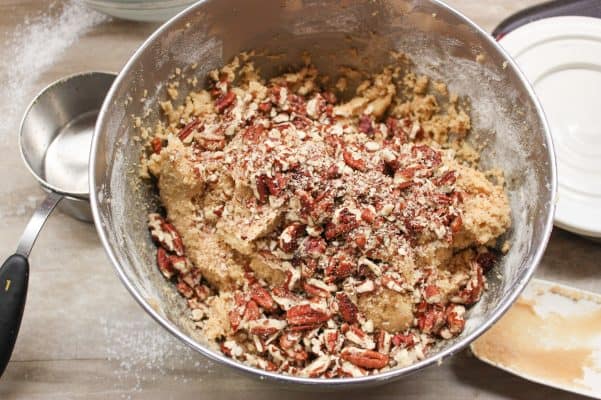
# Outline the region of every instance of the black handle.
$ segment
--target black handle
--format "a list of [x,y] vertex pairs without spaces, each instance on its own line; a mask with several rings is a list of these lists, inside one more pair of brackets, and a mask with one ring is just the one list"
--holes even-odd
[[504,35],[525,24],[541,19],[559,16],[585,16],[601,18],[601,2],[598,0],[554,0],[530,7],[516,13],[502,21],[495,29],[492,34],[497,40],[501,39]]
[[22,319],[27,293],[29,273],[29,264],[27,258],[15,253],[7,259],[0,269],[0,375],[1,377],[10,359],[16,340]]

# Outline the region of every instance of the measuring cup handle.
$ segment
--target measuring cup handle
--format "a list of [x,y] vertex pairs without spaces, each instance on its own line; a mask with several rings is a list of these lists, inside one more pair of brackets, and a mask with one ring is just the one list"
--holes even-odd
[[14,254],[8,258],[0,268],[0,376],[2,375],[10,359],[20,327],[26,300],[29,275],[29,264],[27,258],[18,254]]

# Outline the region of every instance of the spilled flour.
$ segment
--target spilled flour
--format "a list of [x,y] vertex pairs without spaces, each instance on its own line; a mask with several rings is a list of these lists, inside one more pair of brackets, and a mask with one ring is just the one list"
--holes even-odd
[[[114,361],[117,365],[113,373],[116,378],[114,384],[115,388],[132,392],[141,392],[147,384],[168,378],[181,383],[186,383],[190,377],[189,371],[193,371],[192,375],[195,381],[201,380],[203,375],[208,375],[216,364],[186,346],[165,331],[153,321],[147,318],[130,321],[117,321],[100,318],[99,325],[106,341],[108,361]],[[133,385],[132,387],[123,387],[123,385]]]
[[7,136],[16,134],[21,116],[29,102],[39,89],[38,79],[54,64],[55,64],[76,41],[95,26],[106,20],[106,16],[85,7],[81,2],[73,1],[68,1],[60,5],[52,3],[46,11],[38,15],[27,16],[24,21],[2,39],[3,56],[0,60],[0,91],[3,98],[9,98],[13,101],[0,103],[0,113],[3,117],[3,123],[0,129],[0,142],[5,142]]

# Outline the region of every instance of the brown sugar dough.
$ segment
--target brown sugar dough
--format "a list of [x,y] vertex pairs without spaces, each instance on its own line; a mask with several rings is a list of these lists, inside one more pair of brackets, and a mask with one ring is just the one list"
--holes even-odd
[[[486,247],[510,227],[508,198],[502,186],[491,182],[474,166],[478,153],[451,138],[462,140],[470,131],[471,121],[455,97],[425,76],[401,75],[398,67],[388,67],[360,83],[353,98],[342,103],[321,87],[323,80],[313,65],[264,81],[245,56],[210,74],[214,84],[207,90],[189,93],[177,107],[170,100],[160,104],[166,118],[156,126],[152,153],[142,168],[155,177],[167,218],[179,232],[190,264],[201,274],[201,286],[177,286],[199,319],[195,324],[203,338],[216,343],[225,354],[247,364],[294,375],[311,376],[323,362],[330,376],[361,376],[385,368],[403,365],[420,360],[433,342],[461,333],[465,307],[478,299],[485,287],[479,254],[488,254]],[[387,361],[376,369],[366,368],[348,353],[377,349]],[[337,352],[318,350],[333,331],[342,336]],[[304,339],[292,347],[309,355],[301,364],[286,347],[299,333]],[[294,307],[321,321],[315,325],[304,316],[295,317]],[[189,123],[196,124],[188,135],[182,135]],[[195,282],[188,277],[179,275],[178,282]],[[202,284],[212,288],[208,294]]]
[[357,304],[360,311],[364,313],[368,319],[372,320],[375,326],[390,332],[395,332],[404,331],[411,327],[414,317],[412,307],[413,307],[412,300],[409,296],[400,294],[394,291],[387,289],[382,289],[375,293],[359,296]]
[[503,234],[509,227],[511,223],[509,212],[509,201],[503,187],[491,183],[482,172],[461,165],[457,165],[458,176],[457,181],[457,186],[463,192],[464,201],[461,207],[463,212],[462,221],[462,228],[453,241],[453,248],[463,248],[477,244],[481,245],[486,244]]

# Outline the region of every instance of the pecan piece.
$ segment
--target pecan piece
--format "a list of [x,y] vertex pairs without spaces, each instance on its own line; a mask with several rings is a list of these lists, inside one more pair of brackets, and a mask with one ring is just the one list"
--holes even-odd
[[448,171],[434,181],[435,186],[452,185],[456,182],[457,177],[456,172],[452,170],[453,171]]
[[251,321],[248,324],[249,330],[252,334],[264,337],[269,336],[282,331],[287,326],[286,321],[269,318],[264,318]]
[[272,103],[268,101],[267,101],[259,104],[258,107],[259,110],[265,113],[269,113],[271,111],[272,107]]
[[412,347],[414,344],[414,338],[412,334],[404,334],[396,333],[392,338],[392,343],[396,346],[400,346],[404,348],[407,347]]
[[431,306],[426,308],[426,310],[418,316],[418,326],[420,330],[424,333],[431,334],[438,333],[445,323],[445,318],[444,311],[437,306]]
[[486,252],[481,253],[476,257],[476,261],[481,267],[485,273],[492,269],[496,261],[497,257],[494,253],[490,251],[486,251]]
[[374,131],[372,123],[373,122],[372,118],[368,115],[364,114],[359,118],[359,122],[358,127],[359,127],[359,131],[366,134],[367,135],[372,135]]
[[336,164],[332,164],[328,169],[326,173],[326,178],[329,179],[336,179],[340,177],[341,177],[341,175],[337,165]]
[[326,281],[331,282],[351,276],[356,270],[355,265],[348,257],[343,254],[332,257],[329,264],[325,270],[325,274],[328,278]]
[[389,359],[387,355],[371,350],[365,350],[352,347],[347,347],[341,351],[341,358],[359,367],[367,369],[381,369],[388,365]]
[[286,253],[293,253],[297,249],[298,245],[298,239],[301,235],[305,229],[305,225],[297,222],[294,222],[285,228],[282,232],[279,238],[279,247]]
[[301,371],[301,375],[307,376],[313,378],[318,377],[325,373],[331,364],[332,360],[332,356],[328,355],[322,355],[316,359]]
[[150,144],[155,154],[159,154],[161,151],[163,146],[163,142],[161,138],[155,137],[150,142]]
[[348,296],[346,293],[341,292],[336,294],[336,298],[339,312],[341,316],[344,320],[350,324],[354,324],[357,320],[358,307],[357,307]]
[[354,169],[362,172],[366,170],[366,162],[362,159],[360,155],[356,155],[351,150],[343,149],[342,153],[344,162],[350,167]]
[[455,336],[459,334],[463,331],[465,324],[464,313],[465,315],[465,307],[458,305],[451,305],[446,308],[445,312],[446,316],[446,320],[448,329],[452,336]]
[[246,308],[242,317],[245,321],[250,321],[258,319],[260,315],[260,311],[258,306],[256,302],[252,300],[247,303]]
[[267,178],[266,182],[269,194],[275,196],[279,196],[283,191],[285,187],[287,182],[287,178],[283,175],[277,172],[273,178]]
[[158,214],[152,212],[149,216],[149,221],[148,225],[152,238],[167,250],[179,256],[183,256],[184,252],[184,248],[182,240],[180,236],[173,226],[173,225],[169,223],[162,217]]
[[435,167],[441,164],[442,160],[441,153],[438,151],[427,145],[418,145],[412,147],[411,152],[413,157],[424,161],[428,167]]
[[351,213],[345,206],[340,212],[336,221],[327,224],[325,230],[325,239],[330,240],[342,235],[346,234],[350,232],[354,229],[358,227],[359,222],[356,218],[355,214]]
[[298,305],[291,308],[286,312],[286,319],[291,326],[290,330],[309,330],[318,327],[330,319],[330,314],[315,308],[313,308],[311,304],[301,304],[303,305]]
[[181,280],[176,284],[176,288],[179,293],[184,297],[188,299],[194,296],[194,290],[183,281]]
[[214,105],[217,112],[218,113],[222,113],[225,109],[233,104],[236,98],[235,92],[229,91],[228,92],[222,95],[216,99]]
[[366,208],[362,210],[361,215],[361,219],[366,222],[371,224],[372,223],[373,223],[376,217],[375,213],[369,208]]
[[184,274],[188,273],[190,269],[190,265],[186,257],[184,256],[170,255],[169,258],[171,264],[174,269],[177,270],[180,274]]
[[484,277],[482,267],[476,262],[472,262],[472,275],[470,279],[466,285],[459,293],[457,297],[451,300],[456,303],[461,303],[467,305],[471,305],[475,303],[479,300],[481,296],[484,291],[486,281]]
[[232,331],[236,332],[238,329],[242,320],[242,316],[241,316],[239,311],[236,307],[228,312],[228,317]]
[[273,311],[277,308],[275,303],[273,299],[267,290],[259,285],[260,284],[256,283],[251,286],[250,295],[251,299],[255,301],[259,305],[268,311]]
[[453,220],[450,225],[451,231],[454,234],[458,233],[461,229],[463,225],[463,223],[462,219],[460,215],[457,215]]
[[251,125],[245,129],[242,135],[244,139],[249,141],[253,143],[257,143],[265,131],[265,127],[262,125]]
[[186,125],[184,127],[178,134],[178,138],[183,142],[187,139],[192,132],[202,123],[199,119],[194,119]]
[[304,243],[304,250],[310,257],[314,258],[318,258],[325,253],[326,249],[326,244],[325,240],[320,237],[308,237]]
[[176,272],[173,267],[165,249],[162,247],[157,247],[157,264],[160,271],[166,279],[171,279]]

